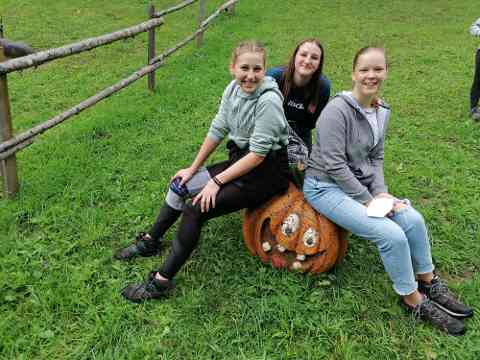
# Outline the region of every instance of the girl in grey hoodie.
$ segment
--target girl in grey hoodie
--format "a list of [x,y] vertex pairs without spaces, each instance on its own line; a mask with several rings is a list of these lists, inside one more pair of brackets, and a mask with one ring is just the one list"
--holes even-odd
[[[163,265],[157,270],[151,271],[144,283],[130,284],[122,290],[122,295],[127,299],[134,302],[160,298],[169,294],[175,287],[173,278],[187,260],[198,242],[202,225],[210,219],[245,208],[258,206],[273,196],[283,192],[288,188],[288,158],[286,148],[288,141],[287,125],[282,106],[283,98],[275,81],[269,77],[265,77],[265,49],[256,42],[243,42],[233,51],[230,71],[234,79],[225,89],[218,112],[212,123],[203,143],[191,165],[187,168],[179,170],[173,177],[165,202],[154,224],[148,233],[140,233],[135,243],[119,251],[115,257],[120,260],[127,260],[140,256],[150,256],[159,254],[162,237],[175,221],[183,214],[176,236],[172,243],[172,248]],[[229,153],[229,160],[206,167],[202,166],[220,143],[227,135],[229,139],[227,146]]]
[[[384,49],[368,47],[358,51],[354,59],[352,72],[353,90],[339,94],[330,101],[322,112],[316,125],[317,141],[313,148],[306,172],[304,187],[305,198],[318,212],[359,237],[371,240],[377,247],[386,270],[392,280],[394,289],[401,297],[406,308],[422,319],[429,321],[450,334],[459,335],[465,332],[463,322],[459,319],[473,315],[473,311],[458,301],[434,273],[429,240],[424,219],[406,200],[400,200],[388,193],[383,171],[384,141],[389,119],[390,109],[378,96],[381,85],[387,76],[387,63]],[[371,211],[386,204],[388,209],[372,218]]]

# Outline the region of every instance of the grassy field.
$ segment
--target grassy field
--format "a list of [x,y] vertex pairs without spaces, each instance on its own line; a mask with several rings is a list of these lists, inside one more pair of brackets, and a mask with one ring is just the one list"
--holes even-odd
[[[191,44],[167,60],[166,64],[157,74],[157,91],[148,93],[144,79],[36,140],[35,144],[17,155],[22,189],[15,201],[0,200],[0,357],[6,359],[480,359],[480,315],[467,321],[467,334],[460,338],[449,337],[427,325],[418,325],[401,308],[373,245],[353,237],[345,261],[328,275],[308,276],[274,270],[248,255],[241,236],[241,217],[237,214],[214,220],[204,229],[200,247],[177,278],[177,295],[164,301],[135,305],[125,302],[118,292],[129,281],[140,280],[163,259],[149,258],[126,264],[112,261],[113,250],[129,242],[137,232],[148,228],[161,203],[171,174],[190,163],[215,113],[222,91],[230,78],[227,69],[231,49],[239,40],[257,38],[267,44],[270,65],[284,64],[295,43],[304,37],[319,36],[326,49],[325,74],[331,79],[334,92],[349,88],[351,60],[357,48],[371,43],[386,46],[392,67],[383,92],[393,111],[386,152],[386,175],[392,194],[409,198],[428,220],[437,269],[465,301],[480,311],[480,246],[478,216],[480,212],[480,126],[468,118],[468,94],[473,72],[473,54],[479,42],[469,36],[468,27],[480,14],[480,3],[469,0],[388,0],[371,4],[355,0],[309,0],[295,1],[241,0],[233,17],[222,15],[205,35],[205,46],[198,50]],[[15,131],[20,132],[51,117],[135,71],[146,62],[146,34],[36,68],[8,75]],[[1,0],[0,9],[7,37],[28,42],[38,49],[50,48],[131,26],[145,20],[147,1]],[[157,33],[157,48],[166,49],[185,37],[195,28],[197,5],[166,17],[166,23]],[[176,2],[172,0],[156,0],[159,10]],[[221,0],[208,0],[208,13],[219,5]],[[212,160],[224,159],[226,153],[219,151]]]

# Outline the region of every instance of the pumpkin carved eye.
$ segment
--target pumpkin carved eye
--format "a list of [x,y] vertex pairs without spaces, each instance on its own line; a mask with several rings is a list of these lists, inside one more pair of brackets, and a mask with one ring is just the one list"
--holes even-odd
[[291,213],[284,219],[281,225],[281,232],[286,236],[290,236],[295,233],[298,229],[300,224],[300,219],[299,215],[295,213]]
[[312,228],[308,228],[305,232],[303,236],[303,242],[306,247],[310,248],[316,246],[318,242],[318,233]]

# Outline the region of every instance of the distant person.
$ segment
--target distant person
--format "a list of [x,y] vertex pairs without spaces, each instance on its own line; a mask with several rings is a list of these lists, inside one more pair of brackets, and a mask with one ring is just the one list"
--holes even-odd
[[[136,243],[118,252],[115,257],[121,260],[127,260],[139,256],[151,256],[159,253],[163,235],[179,217],[183,214],[176,236],[172,243],[171,250],[164,263],[158,270],[151,271],[145,283],[131,284],[122,290],[122,295],[129,300],[135,302],[159,298],[169,294],[175,286],[173,278],[185,263],[198,243],[202,226],[207,220],[245,208],[257,207],[275,195],[282,193],[288,189],[287,124],[282,106],[283,97],[275,81],[265,76],[266,50],[258,43],[250,41],[241,43],[234,49],[230,66],[230,72],[234,79],[225,89],[218,112],[192,164],[187,168],[180,170],[174,175],[163,206],[155,222],[149,232],[139,234]],[[220,143],[228,135],[227,147],[229,151],[229,160],[206,167],[202,166]],[[224,239],[212,239],[220,244]]]
[[[476,121],[480,121],[480,109],[479,105],[480,93],[480,47],[476,50],[475,63],[475,68],[474,77],[471,89],[470,96],[470,107],[472,119]],[[470,32],[473,36],[480,37],[480,17],[470,26]]]
[[353,90],[339,93],[330,101],[321,114],[316,126],[317,138],[308,163],[304,185],[305,198],[317,211],[341,227],[362,238],[372,241],[377,247],[385,269],[393,283],[393,287],[407,309],[417,317],[427,321],[452,335],[461,335],[466,331],[462,319],[473,315],[473,310],[458,301],[450,292],[445,284],[435,275],[427,229],[422,215],[413,208],[408,200],[400,200],[389,193],[385,184],[383,168],[385,134],[388,126],[390,107],[379,98],[380,87],[387,76],[387,62],[384,48],[367,47],[359,50],[354,58],[352,72]]
[[284,97],[284,101],[283,105],[286,117],[291,127],[299,136],[311,152],[312,146],[312,138],[311,131],[315,128],[315,124],[321,112],[328,102],[330,95],[330,82],[323,74],[324,50],[319,40],[312,38],[308,38],[297,44],[289,60],[288,65],[269,69],[267,75],[272,76],[277,82]]

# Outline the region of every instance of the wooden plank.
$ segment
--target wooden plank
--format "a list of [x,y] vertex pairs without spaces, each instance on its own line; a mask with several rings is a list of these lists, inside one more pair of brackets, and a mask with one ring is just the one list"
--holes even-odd
[[[155,48],[155,28],[153,28],[148,31],[148,49],[147,64],[150,64],[150,62],[155,56],[156,49]],[[155,89],[155,71],[148,73],[148,87],[150,91],[154,91]],[[149,5],[148,14],[149,19],[153,18],[155,14],[155,8],[153,4]]]
[[[7,75],[0,75],[0,138],[2,142],[11,139],[13,135],[13,131],[8,90]],[[3,177],[3,191],[6,198],[13,198],[16,194],[18,192],[19,186],[17,171],[16,156],[13,154],[5,159],[0,161],[1,172]],[[0,47],[0,62],[6,59],[4,52],[3,47]]]
[[[205,4],[205,0],[200,0],[199,5],[199,14],[198,21],[199,27],[202,27],[202,24],[205,18],[206,9]],[[203,32],[200,32],[197,37],[197,47],[201,47],[203,44]]]

